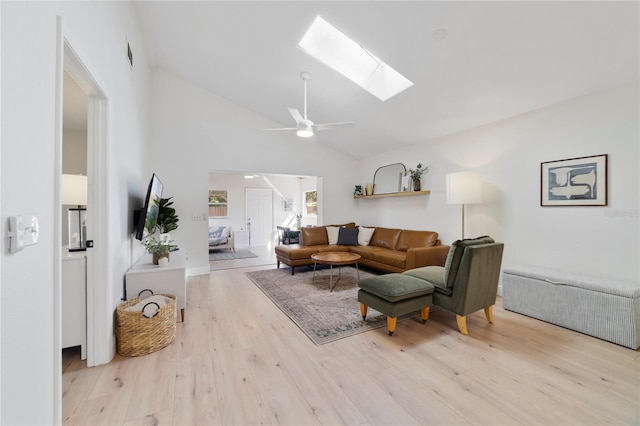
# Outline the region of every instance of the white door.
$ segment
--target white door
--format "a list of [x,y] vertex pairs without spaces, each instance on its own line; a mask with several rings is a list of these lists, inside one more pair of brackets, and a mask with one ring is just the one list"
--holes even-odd
[[273,189],[246,189],[246,209],[247,229],[249,232],[249,246],[270,246],[273,240],[274,225],[273,220]]

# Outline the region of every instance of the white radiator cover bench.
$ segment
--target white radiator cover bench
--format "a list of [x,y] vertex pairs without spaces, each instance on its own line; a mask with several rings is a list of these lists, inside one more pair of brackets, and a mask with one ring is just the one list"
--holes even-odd
[[605,340],[633,349],[640,347],[640,283],[627,282],[609,279],[591,277],[530,266],[520,266],[503,268],[503,308]]

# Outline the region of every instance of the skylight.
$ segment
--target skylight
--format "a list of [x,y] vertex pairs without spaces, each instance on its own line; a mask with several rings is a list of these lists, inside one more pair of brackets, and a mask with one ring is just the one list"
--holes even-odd
[[297,45],[300,49],[342,74],[381,100],[385,101],[413,85],[413,83],[371,53],[359,44],[345,35],[319,16],[318,15],[303,38]]

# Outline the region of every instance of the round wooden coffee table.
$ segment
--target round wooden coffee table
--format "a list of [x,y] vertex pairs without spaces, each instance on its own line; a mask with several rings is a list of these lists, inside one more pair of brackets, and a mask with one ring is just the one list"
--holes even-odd
[[[359,280],[358,260],[362,257],[360,255],[348,252],[323,252],[314,254],[311,257],[314,261],[313,283],[315,283],[315,274],[317,263],[330,265],[330,277],[329,288],[331,292],[335,286],[332,279],[332,274],[333,266],[336,265],[355,264],[357,275]],[[339,270],[339,276],[340,274],[340,268]]]

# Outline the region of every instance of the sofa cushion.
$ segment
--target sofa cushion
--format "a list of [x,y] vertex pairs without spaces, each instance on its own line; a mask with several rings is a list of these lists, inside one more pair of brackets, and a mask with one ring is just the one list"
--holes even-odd
[[387,248],[392,250],[396,250],[395,249],[401,233],[401,229],[385,228],[380,227],[376,227],[374,232],[370,241],[370,246],[375,246]]
[[396,267],[401,269],[405,269],[406,263],[406,252],[385,249],[376,251],[373,254],[372,260],[386,265]]
[[396,273],[392,273],[363,279],[359,281],[358,286],[366,291],[391,302],[395,302],[406,299],[433,293],[434,287],[427,281],[406,275]]
[[225,226],[221,236],[225,238],[229,238],[231,235],[231,226]]
[[326,227],[322,226],[320,227],[307,227],[301,228],[300,233],[300,245],[308,246],[321,245],[325,245],[329,244],[327,232]]
[[403,274],[408,275],[428,281],[436,287],[442,289],[446,289],[445,278],[445,268],[440,266],[427,266],[413,269],[403,272]]
[[402,251],[406,251],[410,248],[414,248],[432,246],[436,244],[438,237],[438,233],[430,231],[422,231],[406,230],[402,230],[396,249]]
[[356,246],[359,245],[358,240],[358,228],[347,228],[341,227],[343,228],[339,228],[339,232],[337,244],[340,245]]
[[310,246],[310,247],[295,245],[280,245],[275,247],[276,256],[294,261],[297,260],[301,260],[310,259],[311,255],[312,255],[318,252],[321,246]]
[[457,272],[460,264],[465,247],[476,245],[494,243],[495,241],[490,236],[483,236],[472,239],[456,240],[452,244],[445,262],[445,275],[444,280],[446,288],[451,289],[455,281]]
[[314,246],[312,247],[318,251],[316,252],[349,252],[351,246],[331,245],[328,245],[324,246]]
[[338,243],[338,239],[340,227],[334,226],[326,226],[326,228],[328,239],[328,244],[333,245],[337,244]]
[[350,252],[360,255],[364,259],[373,260],[374,253],[378,252],[387,251],[388,249],[383,248],[379,247],[369,246],[349,246],[348,248]]
[[375,231],[375,228],[361,227],[359,227],[358,240],[359,245],[364,246],[368,246],[370,242],[372,236]]
[[208,241],[208,245],[211,246],[215,246],[227,243],[227,240],[229,239],[222,237],[216,237],[212,238],[209,238]]

